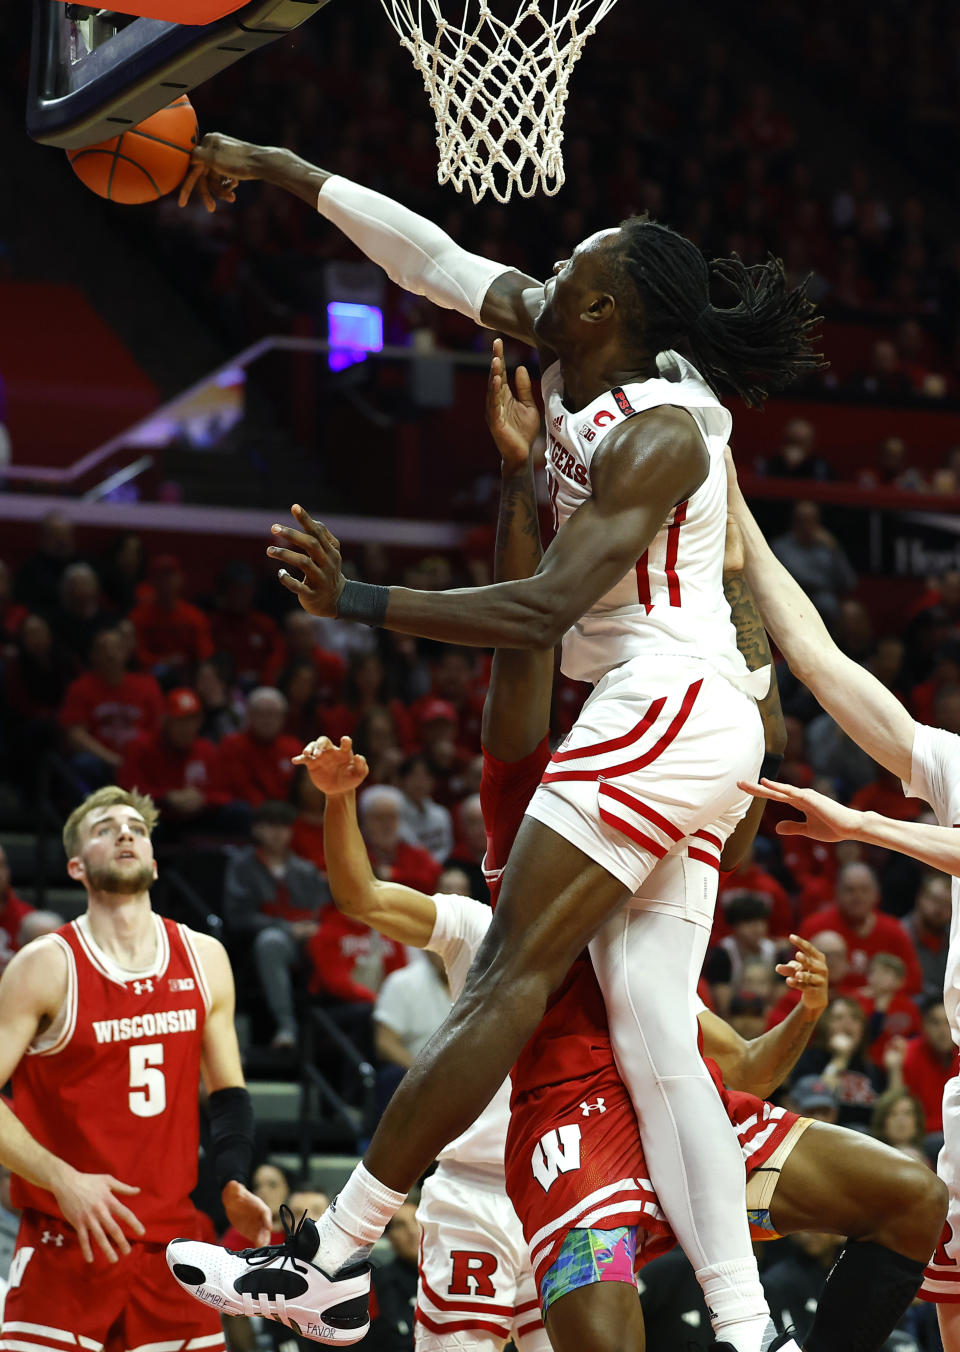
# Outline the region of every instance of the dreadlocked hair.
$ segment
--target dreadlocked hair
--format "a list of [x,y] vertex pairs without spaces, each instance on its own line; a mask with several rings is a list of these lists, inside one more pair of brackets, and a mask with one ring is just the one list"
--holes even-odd
[[[747,266],[736,256],[707,261],[696,245],[668,227],[643,216],[634,216],[621,223],[623,245],[618,257],[617,272],[632,283],[643,306],[625,307],[627,335],[654,355],[675,347],[686,353],[715,393],[735,393],[752,407],[762,403],[772,391],[784,388],[803,373],[826,365],[812,348],[820,318],[803,285],[789,289],[782,262],[771,255],[765,263]],[[710,302],[713,291],[732,303],[720,307]]]

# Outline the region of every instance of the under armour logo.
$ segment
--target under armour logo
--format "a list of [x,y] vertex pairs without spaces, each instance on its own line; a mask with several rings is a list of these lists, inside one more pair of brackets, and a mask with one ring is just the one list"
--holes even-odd
[[57,1248],[62,1247],[65,1242],[65,1236],[61,1233],[56,1233],[44,1230],[42,1236],[42,1244],[53,1243]]
[[137,995],[148,993],[152,994],[154,990],[153,979],[145,979],[141,981],[137,980],[133,982],[134,993]]
[[598,1097],[598,1099],[592,1104],[585,1101],[580,1104],[582,1115],[589,1116],[592,1111],[597,1111],[603,1114],[606,1110],[604,1097]]

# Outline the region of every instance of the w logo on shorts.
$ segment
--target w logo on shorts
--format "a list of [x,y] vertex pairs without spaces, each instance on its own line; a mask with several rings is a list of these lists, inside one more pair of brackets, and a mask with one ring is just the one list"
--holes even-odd
[[566,1124],[546,1133],[537,1144],[532,1154],[531,1165],[534,1177],[546,1193],[560,1174],[580,1169],[580,1152],[581,1132],[577,1124]]

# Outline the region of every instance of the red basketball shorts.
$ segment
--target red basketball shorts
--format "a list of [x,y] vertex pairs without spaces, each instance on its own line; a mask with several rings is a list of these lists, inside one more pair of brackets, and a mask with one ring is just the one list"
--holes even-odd
[[164,1244],[131,1243],[131,1252],[111,1265],[95,1246],[93,1263],[84,1262],[75,1231],[64,1222],[31,1210],[23,1214],[11,1266],[3,1322],[4,1340],[13,1339],[21,1352],[62,1352],[79,1347],[90,1352],[139,1352],[161,1344],[165,1352],[221,1352],[225,1345],[218,1313],[194,1300],[177,1285],[166,1264]]
[[[555,1085],[517,1097],[512,1109],[505,1154],[506,1189],[522,1225],[539,1291],[544,1274],[552,1267],[570,1229],[607,1229],[636,1226],[638,1269],[676,1243],[648,1176],[638,1126],[629,1096],[613,1065],[584,1080]],[[807,1124],[806,1120],[746,1093],[724,1091],[724,1103],[740,1141],[748,1181],[747,1212],[755,1240],[777,1238],[769,1220],[769,1205],[783,1161]]]

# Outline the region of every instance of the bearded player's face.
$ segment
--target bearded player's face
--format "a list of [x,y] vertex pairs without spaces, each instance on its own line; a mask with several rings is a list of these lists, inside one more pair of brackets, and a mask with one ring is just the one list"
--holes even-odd
[[148,889],[156,877],[156,866],[149,831],[140,813],[134,808],[116,804],[91,814],[83,824],[83,842],[80,853],[86,882],[95,891],[123,895],[135,895]]

